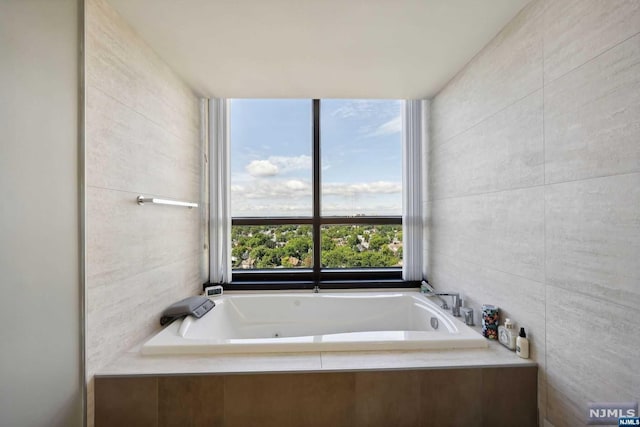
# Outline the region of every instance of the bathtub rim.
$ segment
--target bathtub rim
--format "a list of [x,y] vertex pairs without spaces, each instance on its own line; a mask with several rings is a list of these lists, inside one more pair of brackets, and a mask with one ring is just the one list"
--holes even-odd
[[[282,340],[268,342],[220,343],[208,343],[189,341],[177,335],[184,320],[176,320],[143,342],[139,352],[145,357],[153,356],[180,355],[255,354],[332,352],[383,351],[433,351],[455,349],[460,350],[470,348],[486,348],[488,345],[485,338],[440,307],[414,288],[403,290],[393,288],[384,293],[377,289],[367,289],[331,291],[317,294],[357,294],[361,293],[378,294],[408,294],[413,297],[422,296],[427,304],[438,310],[447,322],[451,322],[459,332],[440,335],[434,339],[425,340],[423,336],[414,335],[404,340],[398,340],[339,342],[323,342],[317,339],[309,343],[293,342]],[[209,297],[213,300],[229,295],[245,296],[283,294],[294,295],[299,294],[313,296],[309,291],[274,290],[270,292],[242,291],[225,293],[221,296]],[[309,335],[305,337],[323,337]]]

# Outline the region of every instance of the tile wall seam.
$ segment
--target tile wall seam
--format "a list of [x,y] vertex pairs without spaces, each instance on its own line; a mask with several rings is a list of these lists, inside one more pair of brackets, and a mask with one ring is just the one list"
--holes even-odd
[[[530,96],[541,90],[543,86],[540,86],[521,97],[517,99],[500,109],[483,118],[478,122],[459,132],[449,137],[440,143],[436,144],[429,144],[432,146],[429,147],[428,154],[429,154],[436,149],[447,145],[454,139],[473,129],[482,124],[486,121],[505,111]],[[437,98],[438,94],[433,99]],[[435,140],[436,138],[432,138]]]
[[[125,193],[133,195],[138,195],[145,194],[149,195],[151,193],[147,192],[134,190],[129,190],[114,188],[100,186],[92,185],[85,186],[88,188],[107,191],[112,191],[120,193]],[[176,196],[171,196],[164,194],[153,193],[152,195],[161,198],[176,199]],[[196,209],[200,209],[205,203],[201,203]],[[184,200],[190,202],[192,200]],[[135,197],[134,199],[131,201],[135,201]],[[200,202],[197,199],[196,202]]]
[[[149,117],[144,113],[126,103],[117,97],[106,91],[98,86],[94,84],[88,84],[88,88],[99,91],[103,94],[132,112],[136,114],[155,125],[167,133],[173,136],[182,142],[192,145],[200,145],[200,130],[198,125],[193,126],[193,129],[190,125],[188,130],[193,130],[199,142],[195,143],[184,140],[181,136],[177,135],[172,131],[165,128],[165,126],[154,119]],[[194,100],[197,102],[199,98],[197,98],[194,93]]]
[[440,87],[430,99],[433,100],[439,95],[451,84],[460,76],[465,73],[468,67],[478,58],[483,55],[486,48],[497,40],[500,35],[501,35],[508,25],[515,21],[528,7],[531,7],[530,4],[526,4],[490,39],[486,44],[481,47],[479,51],[474,54],[472,58],[468,61],[448,80],[443,84]]
[[[114,283],[121,282],[147,273],[179,263],[183,261],[188,260],[194,259],[193,253],[191,256],[187,256],[171,260],[167,263],[153,267],[148,269],[138,270],[134,273],[126,276],[124,278],[111,281],[107,284],[102,284],[98,286],[90,284],[92,278],[97,276],[89,276],[87,282],[91,286],[87,286],[87,288],[94,289],[100,288],[106,286],[110,286]],[[199,255],[199,251],[194,252]]]
[[562,290],[566,292],[578,294],[579,295],[601,303],[603,302],[609,304],[614,305],[621,308],[628,309],[637,310],[638,306],[628,306],[616,301],[610,300],[605,297],[601,296],[596,296],[592,294],[589,294],[579,290],[566,288],[567,287],[560,286],[553,284],[547,284],[546,286]]
[[517,187],[492,191],[485,192],[481,193],[475,193],[456,196],[437,198],[431,199],[428,201],[433,202],[445,200],[460,199],[470,197],[476,197],[486,195],[496,194],[501,193],[513,191],[518,191],[530,189],[535,188],[540,188],[544,187],[544,184],[536,184],[536,185]]
[[[546,21],[548,9],[548,0],[543,0],[542,25],[541,35],[542,53],[542,139],[543,161],[543,256],[543,277],[544,299],[544,329],[545,333],[544,346],[544,371],[542,375],[544,390],[544,419],[546,419],[549,412],[548,398],[549,394],[548,390],[547,365],[548,342],[547,325],[548,321],[547,314],[547,252],[546,201],[547,186],[546,185],[546,140],[545,133],[546,129],[545,124],[545,37]],[[540,414],[538,409],[538,421],[540,421]]]
[[640,174],[640,169],[634,171],[624,172],[612,174],[594,176],[592,177],[583,178],[572,180],[568,180],[556,182],[553,182],[545,184],[545,187],[575,183],[603,179],[617,177],[621,177],[631,175],[635,175]]
[[[119,10],[117,10],[108,0],[102,4],[107,3],[107,7],[111,9],[112,13],[121,21],[129,34],[128,35],[141,42],[141,45],[146,51],[151,52],[158,61],[169,73],[174,80],[180,84],[190,92],[197,98],[200,98],[199,92],[194,89],[185,81],[183,77],[178,74],[169,63],[165,61],[163,57],[135,30],[128,20],[123,17]],[[93,6],[95,10],[93,12],[95,17],[99,12],[104,18],[104,6]]]
[[476,197],[478,196],[494,194],[506,192],[524,190],[534,188],[544,187],[544,184],[536,184],[534,185],[508,188],[496,190],[477,193],[472,193],[460,195],[456,195],[447,197],[434,198],[429,200],[429,202],[433,202],[445,200],[460,199],[468,197]]
[[529,281],[534,282],[545,287],[545,283],[540,281],[541,280],[534,279],[524,276],[510,272],[502,270],[472,261],[466,259],[458,255],[454,257],[454,256],[441,252],[437,250],[433,250],[433,252],[445,257],[452,259],[462,260],[464,262],[480,267],[495,271],[500,273],[505,274]]
[[223,403],[222,416],[222,426],[224,427],[227,421],[226,419],[227,411],[227,397],[227,385],[228,375],[224,374],[222,374],[222,399]]
[[160,382],[159,376],[154,376],[154,381],[156,389],[155,410],[155,423],[156,427],[160,426],[160,386],[159,382]]
[[551,84],[573,72],[576,71],[586,65],[619,46],[620,45],[639,35],[640,35],[640,30],[632,35],[611,46],[595,56],[578,65],[562,74],[544,83],[545,84]]

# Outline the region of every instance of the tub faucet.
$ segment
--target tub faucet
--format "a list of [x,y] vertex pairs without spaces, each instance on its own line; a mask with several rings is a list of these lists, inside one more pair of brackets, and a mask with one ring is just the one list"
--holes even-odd
[[436,297],[440,300],[441,304],[441,308],[445,309],[446,310],[448,309],[448,305],[446,301],[442,298],[430,284],[424,280],[422,280],[421,285],[421,292],[427,296],[432,297],[430,296],[434,296]]
[[[451,312],[454,317],[461,317],[460,310],[462,306],[462,302],[459,293],[447,292],[436,292],[435,295],[438,296],[452,296],[452,303]],[[443,306],[444,310],[445,308],[446,302]]]
[[452,311],[452,315],[456,317],[461,317],[460,310],[462,303],[459,293],[445,292],[438,292],[427,282],[424,279],[421,283],[421,292],[428,296],[434,296],[438,298],[441,302],[441,307],[445,310],[450,309],[445,299],[442,298],[442,296],[451,296],[453,301],[451,309]]

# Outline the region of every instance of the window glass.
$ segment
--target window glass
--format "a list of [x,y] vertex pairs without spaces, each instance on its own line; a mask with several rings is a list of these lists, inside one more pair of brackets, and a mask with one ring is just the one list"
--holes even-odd
[[389,216],[402,214],[402,128],[401,111],[402,101],[396,100],[321,100],[321,157],[322,179],[321,192],[322,198],[321,208],[323,216]]
[[402,225],[390,225],[352,224],[350,225],[338,225],[324,226],[321,230],[322,266],[329,268],[359,268],[402,267],[402,256],[403,252],[402,241]]
[[243,226],[233,225],[232,230],[232,269],[239,269],[303,268],[311,268],[313,264],[313,249],[312,228],[308,225],[271,225]]
[[[274,100],[232,99],[229,105],[229,129],[231,170],[232,266],[235,280],[243,276],[247,281],[273,277],[279,273],[243,270],[283,269],[286,280],[294,280],[298,277],[311,277],[316,280],[356,277],[376,273],[372,269],[386,268],[384,274],[401,276],[403,257],[402,234],[402,130],[401,109],[403,100]],[[320,116],[319,133],[319,151],[314,153],[314,109]],[[320,159],[319,182],[314,182],[313,157]],[[320,203],[320,215],[314,218],[314,204]]]
[[229,127],[231,174],[231,213],[233,217],[306,216],[312,215],[311,153],[312,147],[312,107],[311,100],[272,100],[234,99],[230,101],[229,116]]

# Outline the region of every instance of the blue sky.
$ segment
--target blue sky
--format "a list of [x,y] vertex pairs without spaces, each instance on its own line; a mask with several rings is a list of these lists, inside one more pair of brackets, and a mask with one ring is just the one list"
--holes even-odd
[[[307,216],[312,214],[311,166],[312,126],[311,100],[253,100],[235,99],[230,101],[230,118],[232,205],[232,216]],[[401,215],[402,152],[401,147],[401,100],[322,100],[321,108],[322,215]]]

